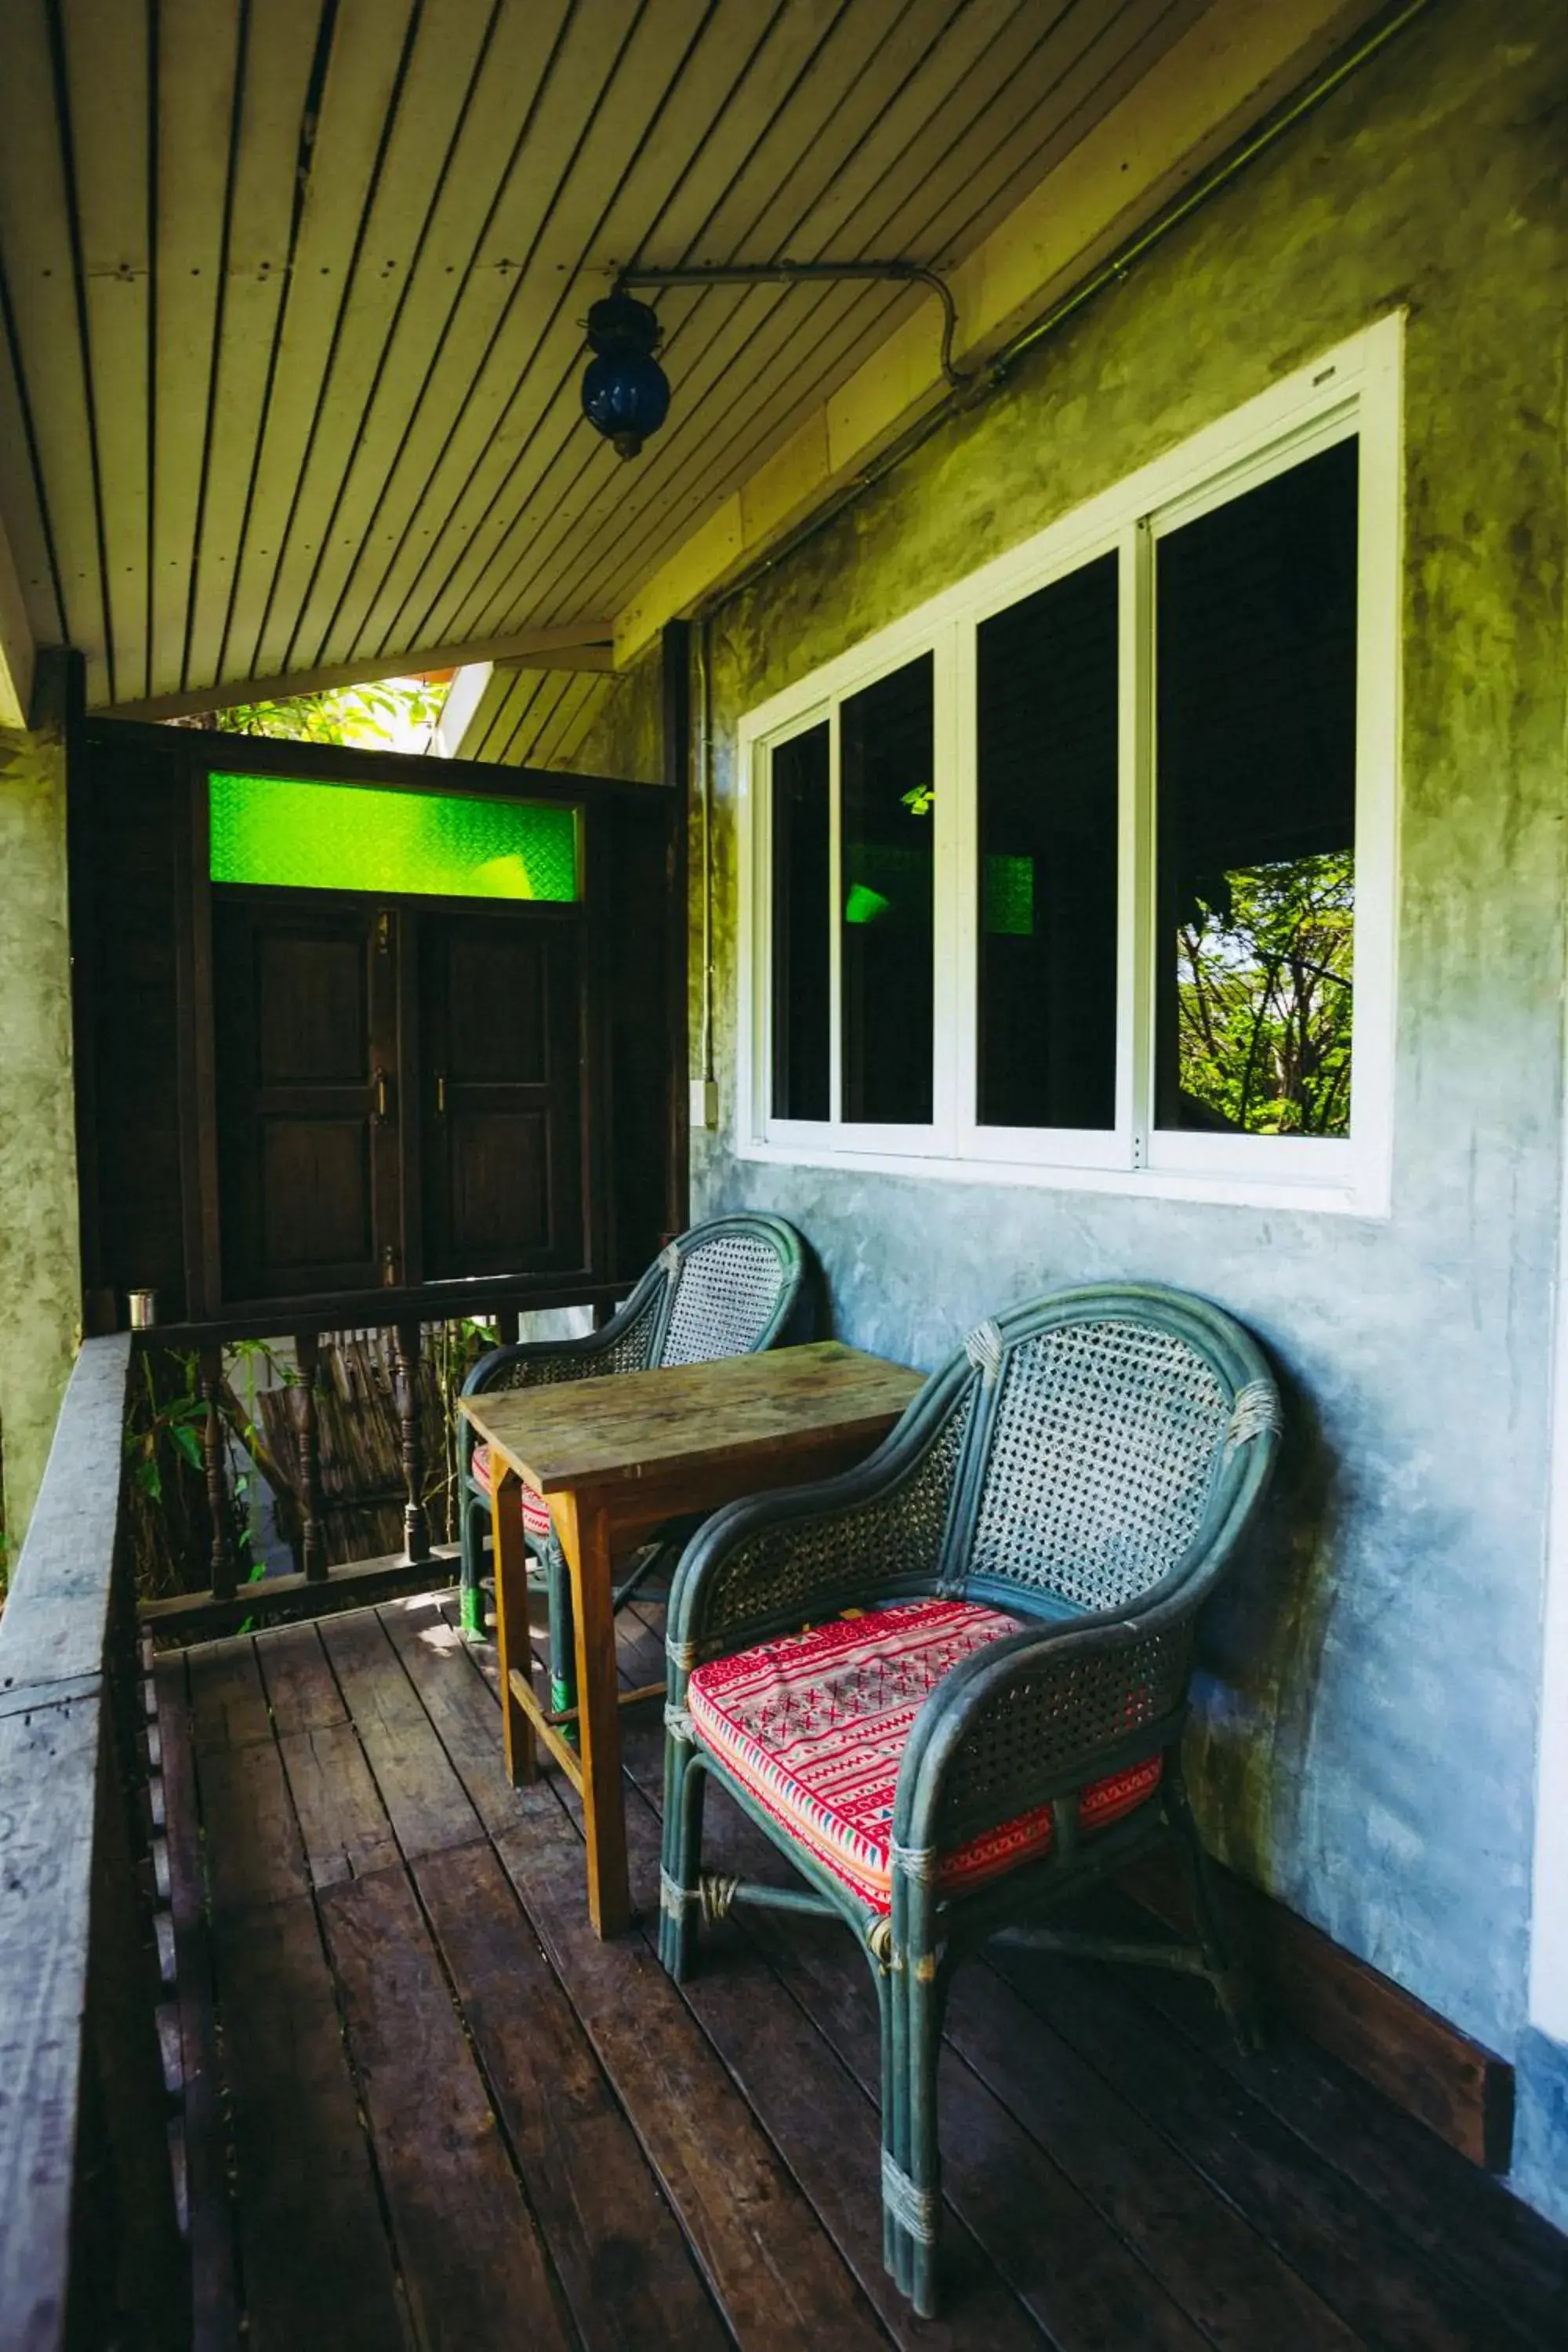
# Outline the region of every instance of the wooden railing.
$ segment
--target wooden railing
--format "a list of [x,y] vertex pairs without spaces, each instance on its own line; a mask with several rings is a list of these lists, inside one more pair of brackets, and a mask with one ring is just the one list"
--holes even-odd
[[[430,1327],[458,1318],[496,1322],[501,1340],[515,1339],[521,1313],[586,1306],[600,1318],[632,1286],[630,1282],[513,1277],[245,1307],[211,1321],[151,1327],[132,1335],[137,1347],[182,1350],[196,1357],[203,1402],[202,1450],[211,1536],[208,1588],[144,1601],[142,1618],[159,1631],[190,1638],[256,1616],[306,1615],[350,1598],[363,1602],[456,1574],[454,1547],[433,1542],[426,1505],[425,1445],[419,1409],[422,1357]],[[330,1567],[321,1483],[320,1361],[322,1333],[371,1329],[393,1333],[393,1390],[398,1425],[404,1532],[400,1552]],[[299,1372],[296,1433],[298,1484],[291,1491],[300,1519],[300,1571],[241,1583],[232,1529],[224,1351],[240,1340],[288,1340]]]
[[174,2348],[190,2342],[190,2295],[171,2157],[178,2120],[160,2054],[156,2011],[163,1991],[156,1890],[161,1880],[156,1738],[122,1544],[121,1462],[131,1340],[119,1336],[87,1341],[68,1383],[46,1473],[0,1626],[0,2347],[59,2352],[122,2344]]
[[[424,1327],[449,1314],[500,1319],[502,1337],[515,1337],[519,1311],[585,1304],[602,1316],[627,1284],[533,1282],[297,1306],[289,1328],[300,1371],[304,1573],[237,1588],[227,1513],[226,1433],[218,1392],[226,1344],[278,1333],[276,1309],[227,1317],[220,1325],[165,1327],[86,1340],[68,1384],[43,1483],[0,1622],[0,2352],[99,2352],[111,2345],[175,2352],[192,2341],[190,2266],[175,2182],[183,2176],[181,2065],[160,2039],[160,2010],[172,2013],[175,1947],[153,1661],[153,1633],[200,1633],[242,1613],[309,1609],[452,1571],[450,1552],[430,1543],[416,1399]],[[205,1468],[216,1527],[209,1591],[152,1605],[140,1627],[124,1504],[126,1420],[135,1349],[173,1345],[198,1355],[205,1408]],[[406,1538],[400,1558],[328,1569],[316,1482],[312,1391],[321,1333],[350,1323],[394,1330]]]

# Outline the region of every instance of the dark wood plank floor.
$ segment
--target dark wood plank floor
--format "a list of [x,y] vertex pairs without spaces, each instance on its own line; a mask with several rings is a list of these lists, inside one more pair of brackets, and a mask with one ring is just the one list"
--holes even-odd
[[[1200,1988],[1152,1972],[1134,1980],[1001,1951],[959,1977],[942,2071],[947,2301],[940,2322],[916,2321],[880,2271],[875,1996],[847,1937],[824,1921],[771,1919],[714,1930],[701,1975],[678,1990],[657,1966],[649,1929],[602,1946],[586,1930],[576,1801],[555,1775],[520,1793],[503,1784],[492,1657],[460,1640],[450,1598],[396,1603],[167,1655],[157,1673],[171,1801],[187,2078],[197,2078],[189,2165],[202,2352],[244,2340],[261,2352],[396,2352],[396,2347],[1044,2347],[1076,2352],[1517,2352],[1568,2343],[1568,2242],[1329,2059],[1285,2036],[1256,2064],[1237,2062]],[[649,1923],[657,1902],[660,1724],[650,1707],[625,1718],[633,1885]],[[710,1813],[715,1866],[787,1875],[735,1810],[716,1796]],[[631,1684],[659,1673],[658,1611],[623,1619],[622,1664]]]

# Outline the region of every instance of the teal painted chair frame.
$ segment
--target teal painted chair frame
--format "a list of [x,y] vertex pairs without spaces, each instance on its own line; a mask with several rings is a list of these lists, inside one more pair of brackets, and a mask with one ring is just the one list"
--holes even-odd
[[[868,1462],[836,1479],[731,1505],[709,1520],[683,1554],[670,1595],[660,1958],[678,1980],[694,1966],[699,1926],[738,1903],[824,1913],[848,1923],[872,1970],[881,2013],[884,2259],[921,2315],[934,2314],[940,2215],[936,2072],[944,2004],[956,1964],[977,1946],[1004,1930],[1057,1950],[1179,1968],[1208,1979],[1244,2049],[1256,2045],[1246,1984],[1223,1942],[1183,1780],[1180,1753],[1197,1613],[1236,1556],[1270,1477],[1280,1429],[1277,1389],[1256,1342],[1214,1305],[1167,1288],[1110,1285],[1064,1291],[979,1327]],[[890,1911],[874,1910],[795,1840],[701,1741],[686,1702],[694,1668],[847,1608],[941,1594],[981,1602],[1038,1621],[967,1658],[942,1679],[920,1709],[900,1762],[892,1826]],[[1110,1939],[1048,1925],[1050,1907],[1151,1846],[1173,1837],[1183,1853],[1197,1931],[1192,1945]],[[702,1798],[710,1776],[721,1783],[807,1882],[789,1890],[703,1875],[700,1865]],[[1117,1495],[1118,1420],[1136,1406],[1158,1437],[1165,1411],[1174,1446],[1192,1450],[1184,1511],[1163,1534],[1138,1494]],[[952,1898],[939,1890],[941,1858],[982,1833],[1049,1804],[1054,1835],[1047,1855]],[[1121,1821],[1080,1840],[1077,1800],[1084,1785],[1160,1755],[1159,1788]],[[1073,1569],[1072,1505],[1056,1509],[1076,1479],[1084,1526],[1111,1526],[1125,1500],[1129,1540],[1100,1546],[1106,1568]],[[1047,1521],[1064,1539],[1056,1561],[1037,1531]],[[1169,1363],[1170,1399],[1160,1405],[1160,1363]]]
[[[708,1220],[669,1243],[604,1328],[581,1338],[507,1345],[490,1350],[476,1363],[462,1386],[465,1395],[580,1380],[764,1350],[789,1338],[810,1336],[800,1325],[809,1265],[803,1239],[785,1221],[762,1213],[742,1213]],[[458,1416],[462,1625],[471,1636],[485,1632],[481,1577],[491,1499],[472,1471],[475,1433],[466,1416]],[[558,1544],[529,1533],[527,1543],[541,1570],[548,1595],[550,1671],[552,1709],[564,1712],[575,1704],[570,1583]],[[679,1552],[679,1542],[650,1548],[614,1594],[616,1611]]]

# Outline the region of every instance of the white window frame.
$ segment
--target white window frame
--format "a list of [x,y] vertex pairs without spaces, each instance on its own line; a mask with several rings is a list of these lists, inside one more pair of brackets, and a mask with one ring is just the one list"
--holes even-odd
[[[1401,653],[1403,460],[1403,312],[1365,330],[743,717],[738,733],[740,1005],[736,1150],[741,1158],[921,1175],[1387,1215],[1392,1157]],[[1156,1128],[1152,1047],[1157,967],[1154,906],[1153,556],[1159,537],[1353,434],[1360,438],[1356,740],[1355,1026],[1348,1139],[1215,1135]],[[1120,577],[1118,1034],[1114,1127],[1105,1130],[988,1129],[975,1122],[978,947],[975,631],[983,620],[1101,554],[1116,552]],[[841,1119],[840,885],[837,704],[927,651],[934,656],[935,1048],[931,1127],[875,1128]],[[773,746],[830,719],[831,1117],[824,1122],[772,1117],[768,761]]]

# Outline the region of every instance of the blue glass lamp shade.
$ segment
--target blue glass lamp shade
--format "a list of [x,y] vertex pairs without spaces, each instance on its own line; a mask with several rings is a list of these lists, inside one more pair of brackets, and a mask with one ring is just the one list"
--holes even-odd
[[587,322],[588,341],[595,355],[584,373],[581,392],[584,415],[625,459],[638,454],[647,436],[658,429],[668,413],[670,384],[654,356],[661,336],[658,318],[650,307],[624,295],[614,295],[592,305]]

